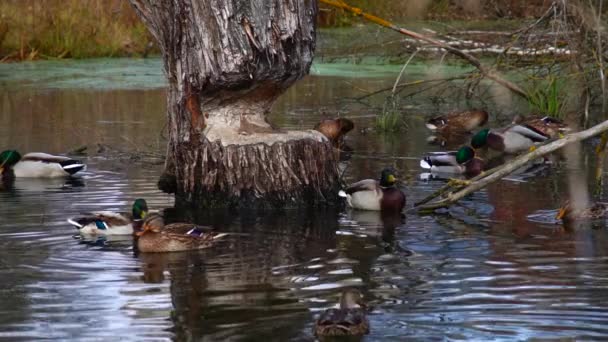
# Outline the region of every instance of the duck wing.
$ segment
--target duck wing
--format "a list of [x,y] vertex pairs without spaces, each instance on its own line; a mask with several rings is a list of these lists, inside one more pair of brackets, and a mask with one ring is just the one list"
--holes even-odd
[[426,154],[424,158],[420,162],[420,166],[425,169],[431,169],[432,167],[447,166],[458,166],[456,159],[456,151],[449,151],[447,152],[431,152]]
[[433,131],[439,130],[443,128],[447,123],[447,118],[444,116],[438,116],[427,120],[426,124],[427,128]]
[[553,117],[547,116],[544,117],[539,120],[542,121],[544,125],[554,128],[561,132],[567,132],[571,131],[571,128],[565,123],[561,120]]
[[347,335],[363,335],[369,333],[369,323],[367,318],[363,309],[337,309],[333,308],[327,310],[320,315],[316,323],[316,329],[317,335],[328,335],[332,336]]
[[108,227],[119,226],[123,226],[131,223],[132,219],[131,214],[127,213],[118,213],[106,211],[98,211],[85,214],[81,216],[68,219],[67,221],[78,228],[81,228],[89,224],[98,222],[99,221],[104,222]]
[[370,179],[366,179],[352,184],[344,190],[348,194],[352,194],[356,192],[363,191],[375,191],[379,189],[379,182],[376,180]]
[[550,138],[543,133],[529,125],[514,125],[507,128],[511,132],[516,133],[528,138],[534,142],[541,142]]
[[29,161],[49,163],[55,163],[60,165],[64,171],[71,175],[85,168],[85,164],[81,162],[64,156],[58,156],[45,153],[37,152],[32,152],[24,155],[20,161]]
[[176,236],[197,238],[198,239],[205,239],[214,240],[218,239],[227,235],[226,233],[218,233],[214,231],[214,228],[208,226],[204,226],[187,223],[174,223],[165,226],[162,231],[162,233]]

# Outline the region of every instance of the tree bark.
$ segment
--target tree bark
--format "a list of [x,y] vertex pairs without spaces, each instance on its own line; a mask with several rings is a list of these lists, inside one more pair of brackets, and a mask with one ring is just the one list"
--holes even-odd
[[165,72],[169,81],[168,106],[169,145],[166,172],[173,176],[164,179],[175,179],[175,186],[168,186],[180,200],[206,207],[289,207],[322,203],[336,197],[338,181],[337,161],[326,138],[316,131],[280,131],[268,123],[266,116],[277,97],[296,81],[308,73],[314,54],[317,5],[315,0],[130,0],[136,11],[158,41],[163,55]]

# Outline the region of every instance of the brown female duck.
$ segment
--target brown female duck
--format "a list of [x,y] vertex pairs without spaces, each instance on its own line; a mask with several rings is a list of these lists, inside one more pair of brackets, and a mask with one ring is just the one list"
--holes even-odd
[[486,124],[488,120],[488,115],[487,111],[474,109],[466,111],[453,112],[440,116],[429,119],[426,123],[426,127],[432,131],[441,132],[469,132],[477,128]]
[[573,205],[567,200],[564,205],[560,208],[558,213],[556,219],[560,220],[561,219],[564,224],[568,224],[572,223],[576,221],[591,221],[604,219],[608,217],[608,207],[606,203],[598,203],[600,202],[591,203],[587,206],[583,208],[575,209]]
[[361,336],[369,333],[369,323],[365,311],[365,306],[362,300],[362,297],[359,291],[355,289],[348,289],[343,292],[340,301],[340,306],[338,309],[334,308],[327,310],[321,314],[315,324],[314,329],[315,336],[320,338],[334,336]]
[[513,119],[512,124],[522,125],[526,125],[531,127],[541,132],[545,135],[551,138],[558,138],[562,134],[566,133],[571,130],[564,122],[556,118],[551,117],[547,116],[543,117],[536,115],[530,115],[526,117],[520,114],[516,114]]
[[142,226],[141,231],[135,233],[137,237],[137,247],[140,252],[172,252],[202,249],[211,247],[228,234],[212,232],[210,227],[200,226],[188,223],[176,223],[165,225],[163,217],[157,214],[153,213],[147,216]]

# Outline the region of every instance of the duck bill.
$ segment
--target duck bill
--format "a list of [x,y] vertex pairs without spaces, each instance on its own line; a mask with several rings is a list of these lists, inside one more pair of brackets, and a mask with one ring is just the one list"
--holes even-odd
[[561,208],[560,208],[558,213],[555,218],[558,220],[562,220],[566,214],[566,209],[567,208],[563,207]]
[[140,237],[147,233],[150,229],[146,226],[143,226],[141,231],[134,232],[136,233],[134,234],[138,237]]

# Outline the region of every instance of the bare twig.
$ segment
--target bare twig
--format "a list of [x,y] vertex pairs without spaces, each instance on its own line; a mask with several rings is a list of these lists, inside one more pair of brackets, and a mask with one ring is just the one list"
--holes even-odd
[[511,33],[510,32],[510,36],[516,36],[514,35],[520,36],[529,31],[536,26],[548,18],[556,11],[557,7],[556,3],[554,2],[553,1],[547,10],[540,18],[530,25],[519,29]]
[[414,57],[415,57],[419,50],[417,48],[416,51],[414,51],[410,57],[403,66],[393,86],[392,91],[392,95],[395,95],[395,92],[401,78],[406,68]]
[[428,43],[441,48],[457,56],[462,58],[474,66],[480,71],[482,75],[505,87],[523,98],[528,99],[528,94],[521,88],[515,84],[503,78],[499,74],[483,65],[479,60],[470,54],[440,41],[413,31],[401,28],[388,21],[376,16],[364,12],[359,8],[353,7],[340,0],[320,0],[322,3],[339,8],[343,9],[377,24],[418,40]]
[[[401,89],[412,86],[420,85],[428,83],[439,82],[443,83],[455,80],[460,80],[468,78],[470,76],[455,76],[457,77],[441,78],[430,79],[422,80],[417,80],[410,82],[401,84],[395,87]],[[356,98],[356,100],[361,100],[393,89],[392,85],[391,87],[383,88]]]

